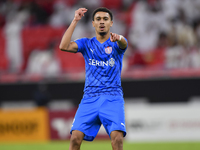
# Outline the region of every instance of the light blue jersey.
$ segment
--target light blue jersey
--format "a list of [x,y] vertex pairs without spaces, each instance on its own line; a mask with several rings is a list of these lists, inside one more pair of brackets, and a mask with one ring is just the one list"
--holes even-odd
[[103,124],[104,128],[110,137],[111,132],[116,130],[123,132],[124,136],[126,135],[125,118],[124,105],[123,93],[121,85],[121,79],[122,61],[125,50],[121,50],[117,44],[117,42],[111,42],[110,39],[101,44],[95,37],[91,39],[85,38],[79,39],[75,41],[78,46],[78,52],[81,52],[83,54],[85,61],[86,74],[85,81],[84,95],[75,116],[70,133],[72,133],[75,129],[84,133],[84,140],[91,141],[95,138],[98,132],[101,125]]
[[123,91],[121,85],[121,79],[122,61],[125,50],[120,49],[117,43],[118,42],[111,42],[109,37],[109,39],[108,40],[101,44],[96,38],[97,37],[94,37],[90,39],[88,38],[82,38],[75,41],[77,43],[78,47],[78,52],[81,52],[85,60],[85,70],[86,74],[85,79],[84,96],[82,97],[93,97],[102,95],[123,96]]

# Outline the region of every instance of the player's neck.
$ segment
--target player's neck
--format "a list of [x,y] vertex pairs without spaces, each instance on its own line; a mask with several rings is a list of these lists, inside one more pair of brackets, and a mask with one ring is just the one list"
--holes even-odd
[[103,35],[97,34],[96,35],[96,39],[101,43],[103,43],[110,38],[110,33],[108,31],[108,33],[102,36]]

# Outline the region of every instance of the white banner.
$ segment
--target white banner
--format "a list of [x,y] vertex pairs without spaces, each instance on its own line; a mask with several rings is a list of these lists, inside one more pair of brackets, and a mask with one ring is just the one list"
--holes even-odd
[[142,104],[126,103],[125,106],[126,120],[127,134],[126,139],[130,141],[195,141],[200,140],[200,105],[195,105],[197,106],[186,104]]

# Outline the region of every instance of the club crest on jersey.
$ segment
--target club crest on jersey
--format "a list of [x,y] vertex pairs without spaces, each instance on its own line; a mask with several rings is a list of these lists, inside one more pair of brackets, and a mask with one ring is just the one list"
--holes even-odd
[[106,49],[105,47],[105,52],[106,54],[110,54],[112,51],[112,47],[107,47]]

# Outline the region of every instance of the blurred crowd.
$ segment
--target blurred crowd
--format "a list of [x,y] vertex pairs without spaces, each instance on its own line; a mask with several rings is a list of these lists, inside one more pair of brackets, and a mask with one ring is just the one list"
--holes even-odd
[[[1,73],[34,74],[38,74],[46,76],[56,76],[68,72],[63,67],[61,58],[56,53],[62,35],[73,19],[75,10],[81,7],[86,7],[88,10],[84,17],[78,24],[73,35],[72,40],[83,37],[91,37],[95,36],[94,28],[92,27],[91,18],[92,13],[95,8],[103,6],[111,9],[114,15],[114,24],[111,31],[125,36],[129,42],[129,46],[124,58],[124,66],[123,71],[127,71],[137,69],[155,68],[159,70],[165,70],[187,68],[200,68],[200,0],[111,0],[26,0],[0,0],[0,72]],[[32,49],[30,53],[24,58],[24,41],[22,37],[23,30],[28,29],[37,28],[39,27],[57,29],[64,29],[61,36],[47,42],[47,47]],[[29,35],[24,39],[36,40]],[[39,37],[44,35],[40,32]]]

